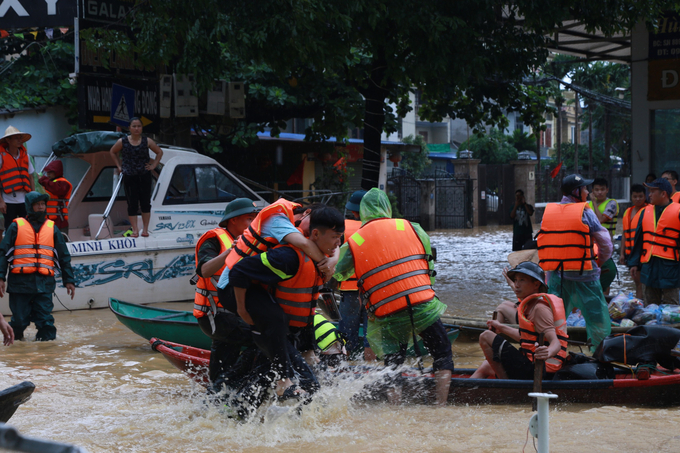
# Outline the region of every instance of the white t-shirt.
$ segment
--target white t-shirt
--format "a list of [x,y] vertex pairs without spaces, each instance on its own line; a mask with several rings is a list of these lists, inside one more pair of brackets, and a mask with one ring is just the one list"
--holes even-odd
[[[8,204],[23,204],[25,201],[25,196],[27,192],[23,191],[16,191],[12,193],[5,193],[3,189],[2,194],[3,201]],[[33,177],[34,169],[30,158],[29,157],[28,171],[29,177]],[[0,168],[2,167],[3,159],[0,153]]]

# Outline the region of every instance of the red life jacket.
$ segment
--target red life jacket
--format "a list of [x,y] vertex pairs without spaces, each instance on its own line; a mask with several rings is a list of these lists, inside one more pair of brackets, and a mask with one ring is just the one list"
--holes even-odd
[[29,166],[29,158],[24,146],[20,146],[18,157],[15,159],[7,150],[6,143],[0,144],[0,154],[2,157],[2,167],[0,167],[0,179],[4,192],[8,194],[19,191],[29,192],[31,190],[30,185],[30,176],[28,172]]
[[261,236],[262,227],[265,221],[274,215],[282,213],[287,216],[291,223],[294,224],[294,217],[293,210],[301,205],[281,198],[281,199],[261,210],[248,227],[237,240],[234,249],[234,253],[230,253],[226,260],[226,264],[229,269],[233,269],[234,265],[244,257],[260,254],[269,249],[278,245],[278,241],[274,238]]
[[635,233],[641,218],[641,215],[648,204],[646,203],[631,217],[633,207],[629,207],[624,213],[623,220],[624,254],[625,258],[631,255],[634,244]]
[[369,312],[380,318],[388,316],[412,306],[431,301],[436,295],[431,285],[429,263],[432,257],[426,253],[424,246],[411,223],[403,219],[380,218],[367,223],[349,238],[349,246],[352,251],[359,290]]
[[[225,309],[220,303],[217,294],[216,284],[225,268],[225,264],[214,274],[209,278],[199,277],[196,284],[193,314],[196,318],[200,318],[211,312],[213,316],[218,312]],[[199,262],[198,253],[202,245],[207,239],[217,237],[220,244],[220,254],[224,253],[227,249],[231,248],[233,240],[228,231],[222,228],[216,228],[205,233],[200,237],[195,249],[195,263]]]
[[680,204],[676,203],[671,203],[664,209],[660,218],[656,220],[656,211],[652,205],[649,209],[646,208],[642,217],[643,247],[641,259],[641,263],[648,263],[654,255],[655,256],[663,259],[680,261]]
[[[545,294],[544,293],[531,295],[523,300],[518,307],[518,312],[520,336],[520,350],[529,360],[533,362],[538,336],[533,322],[526,318],[525,311],[529,302],[537,299],[537,303],[543,303],[550,307],[553,314],[556,334],[561,346],[560,350],[558,354],[546,360],[546,372],[553,373],[559,370],[562,366],[567,356],[568,337],[566,329],[566,318],[562,299],[550,294]],[[549,342],[545,341],[544,345],[549,345]]]
[[[312,323],[315,312],[316,302],[319,297],[319,290],[323,283],[323,279],[317,270],[314,261],[297,248],[289,245],[285,245],[282,247],[290,247],[297,253],[299,261],[299,267],[297,273],[289,279],[280,282],[275,286],[274,295],[275,299],[287,315],[289,320],[289,326],[294,327],[304,327]],[[266,254],[261,254],[263,261],[266,260]]]
[[60,219],[63,221],[68,221],[68,204],[72,194],[72,184],[66,179],[62,177],[54,179],[54,182],[64,182],[68,184],[69,188],[65,198],[61,199],[47,189],[44,190],[50,197],[46,204],[47,206],[46,213],[47,219],[54,220]]
[[[361,221],[357,220],[346,219],[345,222],[345,233],[344,231],[345,242],[357,231],[361,228]],[[356,274],[353,274],[349,279],[340,282],[339,287],[340,291],[356,291],[358,290]]]
[[36,233],[28,221],[24,218],[16,218],[13,222],[17,224],[17,236],[14,244],[10,251],[11,255],[8,260],[11,273],[40,273],[41,275],[54,276],[55,273],[54,268],[59,265],[55,258],[54,239],[54,222],[50,220],[46,220],[41,227],[40,231]]
[[587,202],[562,204],[558,203],[548,203],[545,210],[540,231],[537,240],[540,266],[546,271],[562,270],[566,271],[593,270],[592,261],[595,255],[593,252],[589,228],[582,220],[584,211],[587,207]]

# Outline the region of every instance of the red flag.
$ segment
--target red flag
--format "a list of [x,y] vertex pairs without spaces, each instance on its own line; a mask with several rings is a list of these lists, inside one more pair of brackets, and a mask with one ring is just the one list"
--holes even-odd
[[551,172],[551,178],[553,179],[557,177],[561,169],[563,163],[561,161]]
[[288,178],[287,183],[288,187],[294,184],[303,184],[303,176],[304,170],[305,160],[302,160],[302,161],[298,166],[292,175]]

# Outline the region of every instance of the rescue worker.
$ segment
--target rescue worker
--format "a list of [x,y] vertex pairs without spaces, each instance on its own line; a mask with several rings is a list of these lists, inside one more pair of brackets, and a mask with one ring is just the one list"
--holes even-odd
[[663,172],[661,177],[665,179],[671,184],[672,192],[669,197],[672,201],[676,203],[680,203],[680,193],[676,189],[678,182],[678,173],[673,170],[667,170]]
[[[298,333],[312,322],[316,302],[324,279],[313,260],[300,249],[292,245],[280,245],[258,255],[250,256],[239,261],[230,272],[230,283],[225,291],[219,291],[221,300],[225,300],[225,308],[238,314],[252,329],[255,343],[271,362],[276,384],[275,392],[282,399],[301,396],[305,392],[312,393],[318,389],[318,382],[302,357],[290,340],[289,335]],[[309,219],[309,227],[304,229],[309,235],[309,240],[324,254],[333,254],[339,245],[344,228],[344,220],[340,212],[330,207],[322,206],[312,210]],[[300,376],[299,388],[292,380],[297,372]],[[273,295],[265,287],[273,287]]]
[[659,178],[653,182],[644,184],[649,190],[651,205],[645,208],[642,214],[642,220],[638,225],[635,235],[633,248],[629,262],[631,277],[635,278],[639,273],[641,282],[644,286],[644,299],[645,305],[654,304],[679,304],[680,270],[680,203],[674,203],[669,199],[673,189],[670,183],[664,178]]
[[[642,217],[644,210],[648,205],[646,201],[646,191],[644,186],[640,184],[635,184],[631,186],[631,201],[633,205],[627,209],[624,213],[622,222],[623,230],[620,258],[620,264],[627,265],[633,250],[635,233]],[[634,279],[636,286],[636,298],[640,299],[644,299],[643,286],[640,281],[639,272]]]
[[[359,297],[356,274],[344,281],[340,282],[338,288],[341,292],[342,298],[339,309],[341,317],[339,324],[339,330],[347,339],[347,347],[350,354],[351,358],[356,358],[359,353],[359,349],[363,342],[363,355],[365,360],[375,360],[375,355],[370,348],[366,338],[367,324],[367,313],[365,308],[359,301]],[[352,215],[352,219],[345,219],[345,228],[344,243],[361,227],[361,223],[359,211],[361,200],[366,193],[365,189],[354,192],[349,199],[345,206],[346,210]],[[363,324],[363,339],[359,335],[360,329]]]
[[[451,375],[454,368],[450,343],[440,317],[447,307],[437,298],[433,288],[434,280],[433,260],[429,237],[419,225],[402,219],[392,219],[391,205],[386,193],[374,187],[363,198],[360,205],[362,227],[341,247],[340,258],[334,277],[339,281],[346,280],[356,273],[359,291],[369,315],[368,328],[368,341],[378,356],[383,356],[385,365],[396,368],[404,363],[409,342],[416,334],[421,336],[426,348],[434,359],[433,368],[435,375],[437,404],[442,405],[447,402]],[[394,404],[398,400],[398,389],[390,398]]]
[[[593,182],[573,173],[563,179],[561,188],[563,197],[560,203],[547,203],[537,240],[538,244],[539,264],[546,271],[550,271],[548,283],[549,293],[563,299],[565,308],[568,313],[579,308],[586,322],[586,330],[593,350],[612,332],[608,309],[600,282],[600,268],[611,256],[613,248],[610,234],[599,222],[596,215],[587,205],[589,191],[585,187]],[[593,248],[596,243],[598,252],[596,257]]]
[[68,180],[63,177],[63,163],[59,160],[54,160],[44,168],[43,173],[38,182],[42,185],[46,192],[50,197],[47,203],[47,218],[53,221],[62,233],[68,235],[69,228],[68,213],[68,206],[72,192],[72,185]]
[[[616,232],[617,221],[619,213],[619,206],[616,200],[608,197],[608,183],[606,179],[602,178],[596,178],[592,184],[593,191],[590,195],[590,200],[587,204],[596,215],[601,225],[609,231],[612,241]],[[608,295],[611,284],[616,277],[617,269],[614,261],[611,257],[601,266],[600,281],[604,294]]]
[[[499,379],[511,379],[532,380],[534,375],[534,359],[545,360],[545,372],[549,375],[553,374],[561,368],[567,356],[567,332],[565,311],[562,299],[552,294],[546,294],[545,273],[537,264],[527,260],[509,271],[507,276],[514,281],[514,292],[521,302],[518,308],[519,330],[495,320],[487,320],[488,329],[480,335],[479,342],[486,359],[478,369],[471,375],[470,379],[482,379],[494,376]],[[512,346],[502,335],[519,342],[520,346],[519,350]],[[544,344],[536,346],[540,333],[544,333]]]
[[223,384],[228,384],[235,378],[230,372],[239,372],[233,368],[237,361],[242,347],[254,346],[249,334],[242,333],[241,327],[247,327],[233,314],[226,313],[219,299],[215,285],[224,270],[226,257],[232,250],[233,242],[253,220],[259,210],[252,200],[245,198],[238,198],[230,202],[227,206],[217,228],[208,231],[201,236],[196,245],[196,273],[198,277],[196,284],[193,312],[202,331],[212,339],[211,353],[209,365],[209,378],[215,391],[219,391]]
[[[55,270],[59,268],[62,281],[72,299],[75,291],[75,279],[70,254],[60,231],[51,220],[46,219],[46,202],[50,196],[33,191],[26,194],[25,201],[27,213],[26,218],[18,218],[13,221],[0,244],[0,297],[4,296],[6,290],[9,294],[9,305],[13,315],[10,324],[18,341],[24,338],[24,331],[32,321],[37,329],[36,341],[50,341],[56,338],[56,329],[51,312],[53,308],[52,295],[56,287]],[[5,285],[7,269],[9,268],[9,280]]]
[[[329,280],[331,276],[338,257],[327,257],[319,251],[317,247],[297,229],[303,221],[310,215],[311,209],[303,207],[299,204],[282,198],[261,210],[248,228],[243,231],[241,236],[234,246],[234,253],[229,255],[226,260],[226,269],[231,270],[236,263],[245,257],[256,255],[272,248],[280,244],[290,244],[298,248],[317,263],[319,269]],[[224,290],[229,283],[230,273],[227,271],[222,273],[218,282],[217,287]]]
[[14,219],[26,216],[25,199],[27,193],[34,190],[34,182],[33,177],[34,169],[24,145],[32,136],[27,133],[23,133],[13,126],[9,126],[0,140],[0,186],[2,193],[0,200],[0,211],[4,216],[4,226],[6,232]]

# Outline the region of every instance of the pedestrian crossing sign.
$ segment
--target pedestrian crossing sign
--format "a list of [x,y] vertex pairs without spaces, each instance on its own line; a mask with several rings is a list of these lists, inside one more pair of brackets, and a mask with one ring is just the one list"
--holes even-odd
[[111,97],[111,122],[120,126],[128,127],[131,119],[134,118],[135,90],[121,85],[112,84]]

